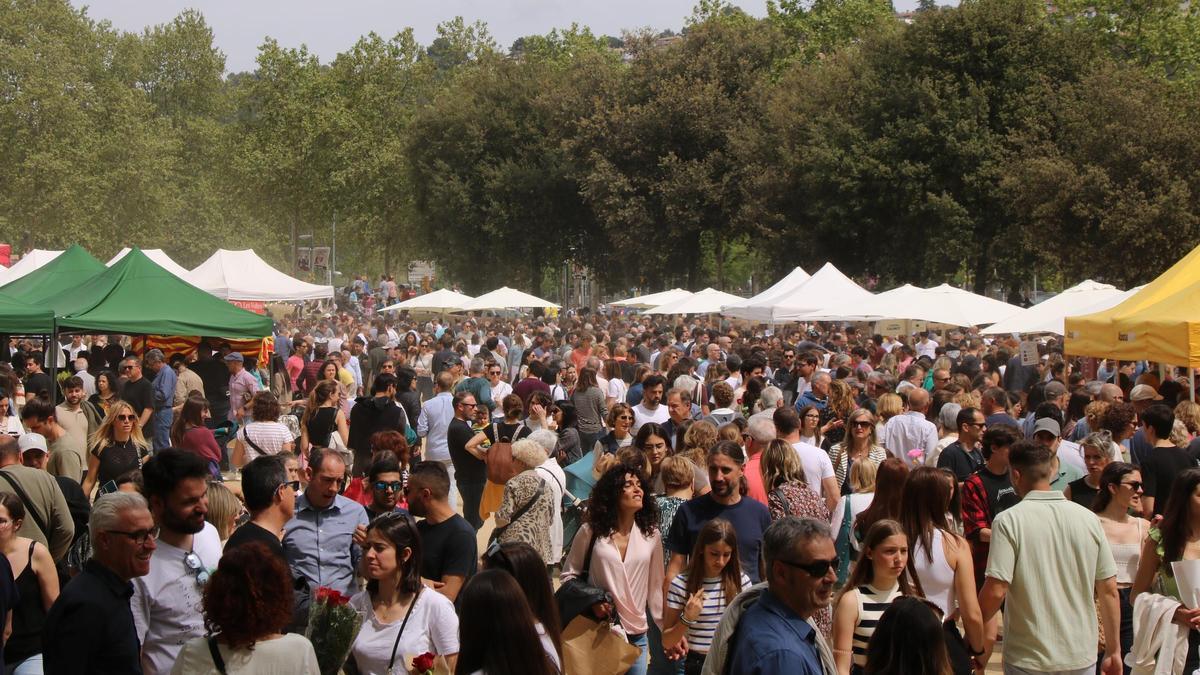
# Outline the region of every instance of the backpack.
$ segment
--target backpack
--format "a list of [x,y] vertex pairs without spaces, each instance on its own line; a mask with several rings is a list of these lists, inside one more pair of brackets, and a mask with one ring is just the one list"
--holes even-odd
[[505,485],[509,479],[521,472],[512,456],[512,444],[513,438],[519,437],[525,423],[521,421],[513,433],[512,438],[501,438],[498,427],[500,423],[493,423],[492,428],[494,441],[489,448],[485,458],[488,481],[500,485]]

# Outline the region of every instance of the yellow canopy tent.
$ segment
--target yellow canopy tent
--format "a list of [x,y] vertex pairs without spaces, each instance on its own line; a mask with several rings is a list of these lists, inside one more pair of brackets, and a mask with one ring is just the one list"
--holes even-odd
[[1126,360],[1148,360],[1192,368],[1200,367],[1200,248],[1199,246],[1156,279],[1121,303],[1107,310],[1076,317],[1067,317],[1065,321],[1065,351],[1070,354]]

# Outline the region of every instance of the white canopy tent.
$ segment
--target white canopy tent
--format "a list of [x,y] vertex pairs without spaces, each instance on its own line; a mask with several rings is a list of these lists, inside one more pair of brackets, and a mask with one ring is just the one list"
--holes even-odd
[[773,309],[779,299],[787,296],[798,287],[808,281],[811,277],[805,270],[797,266],[782,279],[760,293],[745,300],[727,306],[722,309],[722,315],[761,322],[771,322],[773,318]]
[[669,290],[651,294],[633,297],[611,303],[611,306],[637,308],[646,309],[677,301],[691,296],[692,292],[676,288]]
[[459,310],[466,304],[474,300],[472,297],[447,289],[439,289],[383,308],[378,311],[402,311],[450,312]]
[[333,286],[312,284],[292,277],[272,267],[264,261],[252,250],[241,250],[235,251],[218,249],[209,259],[191,271],[184,280],[220,298],[230,300],[276,302],[332,299],[334,294]]
[[7,284],[18,279],[43,266],[58,257],[64,251],[58,250],[52,250],[34,249],[24,255],[7,269],[0,269],[0,286]]
[[874,299],[874,295],[861,287],[846,276],[831,263],[826,263],[809,279],[776,300],[772,309],[774,321],[815,320],[822,317],[809,315],[815,312],[823,312],[828,308],[834,312],[854,312],[859,304]]
[[848,320],[899,319],[916,320],[958,326],[969,326],[994,323],[1022,311],[1019,307],[943,284],[929,289],[914,287],[897,289],[891,293],[883,293],[848,309],[853,316],[839,317]]
[[1027,309],[1019,310],[1016,314],[989,326],[980,332],[986,334],[996,334],[1049,333],[1064,335],[1065,317],[1085,314],[1104,310],[1114,306],[1127,297],[1127,293],[1107,284],[1087,280]]
[[899,287],[873,295],[867,301],[846,303],[833,306],[833,305],[802,315],[801,320],[820,321],[869,321],[876,320],[881,317],[864,314],[859,310],[863,307],[863,302],[869,302],[873,305],[877,303],[886,303],[903,296],[923,289],[909,284],[905,284]]
[[560,306],[532,295],[507,287],[501,287],[466,303],[458,309],[465,311],[475,311],[489,309],[551,308],[559,308]]
[[695,314],[716,313],[720,312],[723,306],[742,301],[741,297],[720,291],[710,287],[679,300],[654,307],[645,311],[646,314],[666,315],[673,314]]
[[[142,249],[142,252],[149,258],[157,264],[181,279],[186,281],[191,272],[177,263],[172,259],[161,249]],[[132,250],[128,247],[125,247],[105,264],[110,267],[123,258]]]

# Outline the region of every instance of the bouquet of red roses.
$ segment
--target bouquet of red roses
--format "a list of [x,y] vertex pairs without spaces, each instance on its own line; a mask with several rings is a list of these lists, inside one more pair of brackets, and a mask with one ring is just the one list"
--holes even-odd
[[345,663],[362,624],[362,616],[348,605],[350,596],[328,587],[319,587],[314,595],[309,614],[305,635],[313,645],[322,675],[336,675]]

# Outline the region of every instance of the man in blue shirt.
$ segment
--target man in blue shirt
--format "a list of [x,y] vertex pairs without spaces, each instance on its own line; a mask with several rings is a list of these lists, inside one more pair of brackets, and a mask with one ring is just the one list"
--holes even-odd
[[325,449],[314,449],[309,456],[309,467],[305,470],[309,481],[304,493],[296,499],[295,518],[288,522],[284,529],[283,548],[294,576],[305,576],[313,590],[319,587],[329,587],[342,593],[351,594],[355,591],[354,573],[362,553],[360,547],[352,542],[356,527],[368,525],[368,516],[363,506],[339,494],[346,479],[345,459],[337,452]]
[[158,349],[151,349],[145,354],[144,361],[147,369],[154,373],[153,386],[153,412],[151,420],[153,436],[153,450],[158,451],[172,446],[169,436],[174,417],[173,406],[178,376],[172,367],[166,367],[164,352]]
[[831,602],[838,563],[836,550],[828,525],[819,521],[788,516],[773,523],[763,536],[763,554],[765,559],[767,586],[757,601],[742,614],[731,641],[728,672],[744,675],[762,675],[786,673],[790,675],[823,675],[834,670],[831,649],[808,619]]

